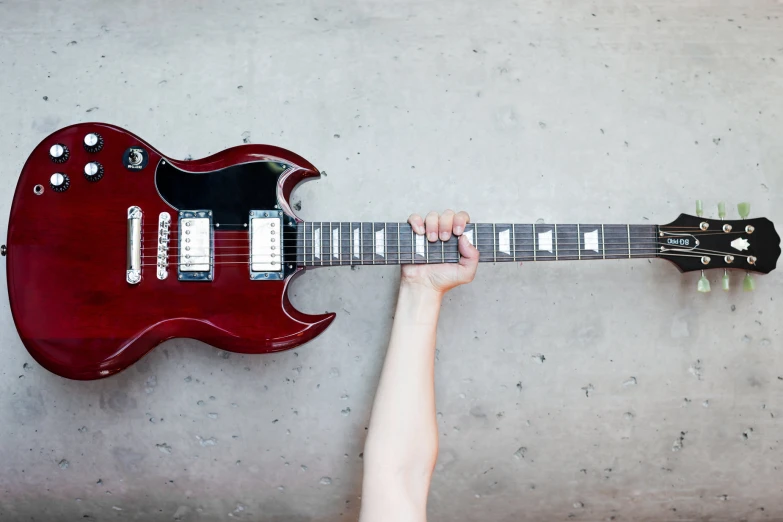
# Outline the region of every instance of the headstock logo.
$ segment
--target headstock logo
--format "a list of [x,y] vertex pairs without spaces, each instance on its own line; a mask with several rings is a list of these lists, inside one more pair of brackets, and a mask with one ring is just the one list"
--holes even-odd
[[689,247],[691,246],[689,237],[670,237],[666,239],[668,245],[676,246]]
[[731,246],[735,249],[739,251],[744,251],[748,249],[750,245],[750,244],[747,239],[743,238],[737,238],[731,242]]

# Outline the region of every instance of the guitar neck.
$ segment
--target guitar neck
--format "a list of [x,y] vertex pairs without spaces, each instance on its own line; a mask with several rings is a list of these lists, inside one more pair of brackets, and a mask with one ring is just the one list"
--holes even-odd
[[[470,223],[464,233],[480,252],[480,262],[507,262],[647,258],[656,257],[658,250],[658,225],[578,224],[544,224]],[[457,238],[453,237],[447,241],[430,242],[425,237],[415,234],[408,223],[366,222],[308,222],[297,225],[297,261],[300,266],[380,265],[458,262],[459,256]]]

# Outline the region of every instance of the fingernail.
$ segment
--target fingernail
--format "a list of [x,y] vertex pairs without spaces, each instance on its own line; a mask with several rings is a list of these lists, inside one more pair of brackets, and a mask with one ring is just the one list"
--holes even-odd
[[463,227],[461,226],[458,226],[454,227],[454,234],[457,235],[461,235],[463,232]]
[[429,241],[433,242],[437,240],[438,237],[437,234],[438,233],[432,232],[427,235]]
[[449,235],[448,232],[442,232],[440,235],[441,242],[442,241],[446,241],[449,239]]

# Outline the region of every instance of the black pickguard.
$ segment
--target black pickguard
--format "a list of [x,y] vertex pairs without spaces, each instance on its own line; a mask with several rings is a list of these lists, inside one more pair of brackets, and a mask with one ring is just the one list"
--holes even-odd
[[192,210],[207,209],[213,211],[213,222],[220,225],[220,230],[245,229],[250,210],[273,210],[277,204],[276,187],[279,176],[289,167],[282,163],[262,161],[239,164],[208,172],[188,172],[175,167],[164,159],[157,164],[155,181],[158,192],[165,201],[177,210]]

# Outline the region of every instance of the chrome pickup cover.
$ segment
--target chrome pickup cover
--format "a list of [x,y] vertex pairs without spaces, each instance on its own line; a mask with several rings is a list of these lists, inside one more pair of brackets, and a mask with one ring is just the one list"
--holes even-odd
[[179,211],[178,232],[178,276],[179,280],[206,281],[212,281],[214,273],[213,265],[214,261],[213,251],[214,239],[212,220],[212,212],[208,210]]
[[283,269],[283,213],[279,210],[255,210],[250,212],[250,245],[251,249],[250,270],[250,278],[255,280],[264,279],[280,279],[284,278]]

